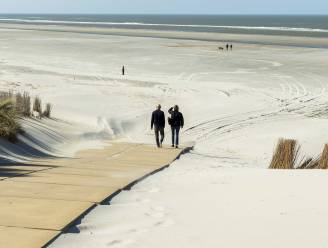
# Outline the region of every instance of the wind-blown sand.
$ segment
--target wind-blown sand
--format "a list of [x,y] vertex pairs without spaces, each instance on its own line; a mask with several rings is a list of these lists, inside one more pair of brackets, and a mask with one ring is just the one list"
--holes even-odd
[[[103,139],[118,139],[137,142],[154,142],[149,123],[150,114],[156,104],[161,103],[167,109],[174,104],[179,104],[186,120],[186,125],[182,134],[182,141],[196,141],[195,150],[182,158],[165,171],[145,180],[128,192],[116,196],[110,206],[100,206],[83,219],[78,233],[62,235],[51,247],[208,247],[318,247],[327,247],[328,239],[324,232],[325,220],[328,213],[328,202],[321,191],[327,186],[328,174],[324,171],[267,171],[275,143],[279,137],[298,139],[302,145],[302,153],[309,155],[318,155],[328,141],[327,66],[328,49],[300,47],[302,46],[327,46],[323,39],[298,38],[297,47],[285,45],[291,42],[285,37],[279,39],[290,42],[281,42],[276,45],[267,45],[271,40],[264,36],[256,44],[234,43],[234,52],[218,52],[217,47],[226,43],[197,40],[199,34],[190,34],[194,40],[169,38],[132,37],[90,33],[88,29],[78,30],[35,31],[33,26],[11,27],[1,24],[0,53],[0,89],[27,90],[54,104],[54,115],[58,118],[80,124],[74,126],[74,142],[69,142],[72,147],[81,137],[85,148],[89,142],[100,144]],[[124,77],[120,75],[122,65],[126,66],[128,74]],[[165,143],[169,144],[169,129]],[[244,41],[244,36],[240,36],[240,41]],[[61,143],[56,143],[58,150]]]

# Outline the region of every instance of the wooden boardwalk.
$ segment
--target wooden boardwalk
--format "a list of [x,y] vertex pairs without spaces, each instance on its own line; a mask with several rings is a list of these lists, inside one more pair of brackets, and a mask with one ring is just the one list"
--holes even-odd
[[123,189],[128,189],[139,180],[151,174],[168,166],[183,153],[192,148],[178,149],[165,148],[161,149],[146,145],[125,143],[109,143],[104,150],[89,150],[78,153],[76,159],[58,159],[40,160],[27,164],[0,166],[0,248],[43,248],[69,227],[76,220],[98,204],[102,204]]

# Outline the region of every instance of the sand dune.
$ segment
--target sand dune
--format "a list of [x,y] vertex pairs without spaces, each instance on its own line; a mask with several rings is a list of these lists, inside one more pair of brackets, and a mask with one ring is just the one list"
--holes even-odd
[[[0,164],[14,163],[17,162],[26,163],[38,159],[57,157],[74,157],[75,153],[83,149],[96,148],[103,148],[103,143],[99,137],[95,138],[92,135],[90,127],[82,127],[75,129],[78,124],[70,123],[54,119],[44,119],[40,120],[36,119],[25,119],[21,120],[22,127],[25,133],[17,135],[17,141],[13,143],[5,140],[0,140],[1,147],[0,148]],[[95,130],[94,131],[93,135],[98,136],[100,131]]]

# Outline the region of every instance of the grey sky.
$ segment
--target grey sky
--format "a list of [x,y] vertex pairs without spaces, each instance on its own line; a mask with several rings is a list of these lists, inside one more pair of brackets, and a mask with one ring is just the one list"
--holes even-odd
[[0,0],[0,12],[3,13],[160,13],[168,13],[175,14],[179,13],[208,14],[328,14],[328,0],[236,0],[147,0]]

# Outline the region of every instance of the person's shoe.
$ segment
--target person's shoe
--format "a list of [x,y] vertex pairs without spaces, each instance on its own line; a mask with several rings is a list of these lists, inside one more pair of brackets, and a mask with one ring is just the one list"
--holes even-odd
[[174,147],[173,143],[171,147],[174,148]]
[[177,148],[179,148],[177,144],[175,148],[179,149]]

